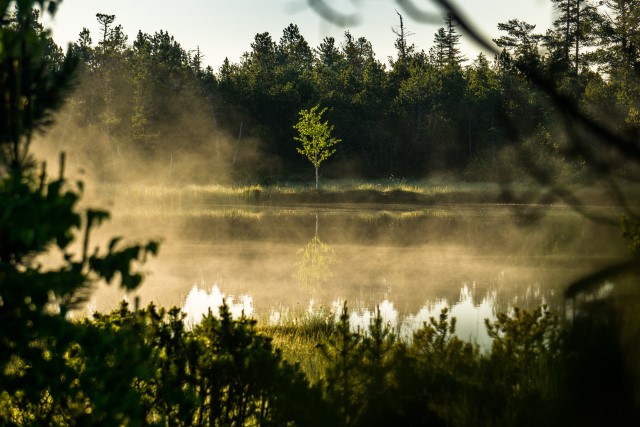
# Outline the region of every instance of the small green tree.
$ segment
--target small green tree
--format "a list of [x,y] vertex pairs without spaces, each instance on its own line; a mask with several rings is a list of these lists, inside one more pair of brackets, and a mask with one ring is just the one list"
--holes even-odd
[[302,148],[297,148],[298,152],[306,156],[315,168],[316,190],[319,190],[319,167],[321,163],[332,155],[336,150],[331,148],[342,140],[331,136],[334,126],[327,121],[322,122],[322,115],[327,111],[326,107],[319,112],[319,104],[308,110],[301,110],[299,113],[300,119],[294,127],[299,132],[299,136],[293,138],[302,144]]

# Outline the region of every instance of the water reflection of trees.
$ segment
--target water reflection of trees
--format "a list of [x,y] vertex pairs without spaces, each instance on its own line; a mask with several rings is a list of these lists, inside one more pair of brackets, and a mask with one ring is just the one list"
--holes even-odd
[[310,293],[313,298],[317,293],[328,282],[332,274],[332,267],[337,263],[334,251],[332,247],[325,243],[319,238],[318,227],[318,215],[315,216],[315,233],[312,239],[302,248],[298,252],[300,257],[297,263],[297,269],[294,276],[298,281],[304,291]]

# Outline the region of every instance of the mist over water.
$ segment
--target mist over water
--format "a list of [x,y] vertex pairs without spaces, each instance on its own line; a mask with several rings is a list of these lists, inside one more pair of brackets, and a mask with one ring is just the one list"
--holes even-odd
[[[75,133],[72,120],[64,121],[52,134],[53,141],[40,141],[36,148],[54,166],[60,150],[70,150],[69,174],[87,181],[83,205],[111,210],[113,219],[93,232],[92,246],[119,235],[130,241],[162,240],[160,255],[142,267],[147,277],[141,288],[127,298],[132,301],[182,307],[194,325],[210,308],[214,314],[224,298],[234,314],[242,313],[268,320],[292,318],[311,309],[338,314],[345,300],[352,313],[354,327],[366,327],[377,306],[397,331],[406,335],[448,305],[458,320],[458,336],[482,340],[482,319],[514,307],[533,308],[543,303],[558,311],[563,308],[561,294],[569,283],[627,253],[622,239],[611,238],[620,233],[614,227],[593,223],[565,206],[472,205],[461,199],[454,205],[331,203],[272,203],[261,197],[260,189],[193,184],[195,175],[203,182],[224,182],[232,149],[237,142],[220,138],[207,153],[183,151],[145,159],[139,153],[116,151],[118,141],[104,135],[95,135],[88,144],[64,137]],[[100,285],[92,295],[89,307],[100,311],[114,310],[125,295],[119,288]],[[105,145],[105,164],[88,161],[85,154]],[[261,158],[246,140],[241,147],[247,158]]]
[[[224,186],[251,171],[268,169],[273,161],[260,150],[260,141],[220,133],[208,117],[175,111],[162,133],[164,150],[146,151],[126,139],[79,122],[73,101],[57,116],[57,124],[44,140],[35,141],[37,158],[47,158],[53,175],[60,151],[68,152],[67,177],[86,181],[82,205],[110,209],[113,219],[92,233],[91,247],[108,242],[111,237],[122,236],[129,242],[161,239],[160,255],[143,266],[147,278],[135,294],[127,295],[115,286],[98,285],[86,310],[108,311],[116,308],[123,298],[167,307],[180,306],[187,314],[187,324],[196,324],[210,309],[214,314],[224,299],[236,316],[242,313],[275,323],[311,313],[338,313],[346,301],[354,328],[365,329],[378,306],[384,319],[401,335],[406,336],[448,306],[458,320],[457,335],[485,343],[483,319],[515,307],[532,308],[544,303],[559,312],[563,308],[562,293],[568,284],[627,252],[616,228],[592,223],[565,206],[527,206],[473,205],[464,200],[453,200],[454,205],[335,203],[270,203],[257,188],[240,189]],[[88,83],[77,90],[94,90]]]
[[[276,323],[314,312],[339,314],[345,300],[351,312],[353,328],[365,329],[378,306],[383,317],[400,335],[407,336],[431,317],[437,317],[443,307],[451,307],[451,316],[458,318],[457,335],[486,344],[484,320],[514,307],[531,308],[545,303],[558,312],[562,309],[562,292],[570,282],[606,264],[625,249],[622,241],[601,238],[612,234],[612,228],[591,222],[563,207],[528,209],[525,215],[510,206],[467,206],[360,209],[356,206],[318,207],[230,207],[212,205],[195,210],[183,209],[179,215],[142,214],[138,211],[115,209],[113,220],[102,233],[113,235],[116,230],[131,230],[125,235],[135,238],[161,237],[163,241],[159,257],[144,265],[148,275],[142,287],[136,292],[142,305],[153,302],[162,306],[179,306],[186,311],[189,324],[195,324],[210,308],[214,314],[224,298],[235,315],[245,314]],[[93,303],[100,312],[115,308],[123,295],[118,289],[102,287],[93,294]]]

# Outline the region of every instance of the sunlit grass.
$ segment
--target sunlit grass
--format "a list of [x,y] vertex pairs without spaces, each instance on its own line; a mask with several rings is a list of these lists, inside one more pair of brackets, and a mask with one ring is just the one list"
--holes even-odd
[[258,221],[263,219],[267,214],[263,211],[243,209],[215,209],[204,207],[183,206],[177,205],[171,209],[165,206],[149,205],[143,205],[141,206],[132,206],[122,207],[116,211],[119,216],[139,218],[142,219],[146,218],[153,219],[178,219],[195,218],[228,219],[246,219]]
[[284,358],[291,362],[299,364],[303,371],[312,382],[316,382],[322,379],[327,366],[327,361],[317,349],[318,345],[326,342],[335,331],[335,325],[336,313],[326,308],[315,308],[307,310],[291,311],[282,309],[277,311],[277,316],[272,315],[269,319],[262,319],[258,324],[261,332],[271,337],[273,345],[280,350]]
[[[298,209],[276,208],[272,209],[243,207],[233,208],[181,205],[177,203],[173,206],[148,204],[122,206],[115,211],[118,217],[128,217],[142,219],[168,220],[173,219],[193,219],[246,220],[255,221],[272,220],[280,218],[303,218],[318,214],[324,217],[341,216],[345,213],[340,210],[302,208]],[[359,211],[349,211],[349,217],[364,221],[375,222],[383,220],[401,223],[406,221],[417,220],[425,218],[455,218],[473,215],[473,209],[461,209],[455,210],[443,208],[426,208],[418,210],[399,211],[366,209]]]
[[264,188],[259,185],[238,186],[210,185],[199,185],[191,184],[182,186],[176,185],[162,185],[156,184],[152,185],[136,184],[132,185],[124,184],[98,184],[97,189],[106,196],[125,198],[129,197],[147,199],[191,198],[206,198],[210,197],[221,198],[237,198],[241,199],[252,196],[257,192],[263,192]]
[[[482,213],[482,204],[487,201],[498,200],[502,187],[497,184],[485,183],[451,183],[440,181],[375,180],[371,181],[335,180],[326,181],[318,193],[311,184],[283,182],[271,185],[224,185],[216,184],[204,185],[190,184],[186,185],[136,184],[131,185],[108,183],[101,184],[96,188],[98,196],[108,202],[110,210],[116,215],[137,218],[161,219],[200,218],[262,220],[266,218],[297,217],[306,217],[312,214],[331,215],[343,215],[348,211],[351,216],[366,221],[390,220],[399,222],[431,217],[461,217],[472,216]],[[450,203],[456,204],[456,209],[451,209]],[[515,185],[512,189],[526,189]]]
[[[453,184],[449,184],[438,182],[431,182],[422,180],[412,181],[390,179],[388,180],[369,180],[365,181],[353,180],[334,180],[322,182],[320,192],[330,193],[334,192],[369,191],[376,191],[385,193],[394,192],[411,192],[426,195],[447,193],[453,191],[461,186],[466,186],[466,184],[457,183]],[[315,192],[315,187],[311,184],[287,183],[264,187],[264,191],[277,191],[285,194],[289,194],[303,192]]]
[[[143,201],[178,201],[194,203],[231,202],[242,203],[260,201],[267,201],[278,196],[287,196],[312,193],[318,193],[310,184],[290,183],[285,182],[271,185],[239,185],[241,186],[215,184],[203,185],[190,184],[186,185],[136,184],[132,185],[124,184],[103,183],[97,186],[97,192],[107,198],[128,199]],[[431,183],[424,181],[411,182],[386,180],[382,181],[369,181],[337,180],[326,182],[321,188],[320,192],[325,195],[353,192],[372,192],[389,193],[398,192],[413,193],[426,196],[440,195],[457,192],[478,191],[499,191],[499,186],[492,184],[457,183],[453,184]]]

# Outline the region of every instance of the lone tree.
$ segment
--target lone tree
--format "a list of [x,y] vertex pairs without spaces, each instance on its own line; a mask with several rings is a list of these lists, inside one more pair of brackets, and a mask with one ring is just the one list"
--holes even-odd
[[322,115],[327,111],[326,107],[319,112],[319,104],[308,110],[301,110],[299,113],[300,118],[298,122],[294,127],[300,134],[293,138],[302,144],[302,148],[298,147],[296,151],[306,156],[315,168],[316,190],[319,190],[319,167],[321,163],[332,155],[336,150],[331,148],[342,140],[331,136],[334,126],[327,121],[322,122]]

